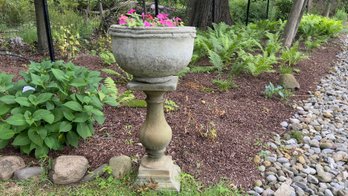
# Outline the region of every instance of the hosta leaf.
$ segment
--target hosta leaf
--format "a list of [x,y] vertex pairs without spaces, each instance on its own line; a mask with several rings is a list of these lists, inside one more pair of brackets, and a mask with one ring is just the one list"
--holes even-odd
[[28,99],[27,97],[18,97],[14,99],[16,100],[15,101],[22,106],[30,107],[31,105],[31,104]]
[[[31,150],[31,145],[30,144],[26,145],[20,146],[20,149],[21,153],[26,154],[30,154]],[[30,140],[29,141],[30,143]]]
[[59,128],[59,132],[69,132],[72,128],[72,124],[71,123],[67,121],[63,121],[62,123],[61,121]]
[[54,69],[52,68],[51,70],[55,78],[60,81],[64,81],[66,79],[65,74],[64,72],[58,69]]
[[56,107],[55,106],[54,104],[50,102],[46,102],[46,109],[48,110],[52,110]]
[[44,141],[45,143],[48,147],[48,148],[56,150],[59,148],[59,143],[58,138],[53,136],[48,136],[50,137],[46,137]]
[[41,158],[47,155],[49,150],[46,146],[41,146],[43,147],[37,147],[35,151],[35,157],[37,158]]
[[41,138],[41,139],[45,139],[47,137],[48,131],[47,129],[43,127],[39,127],[38,131],[37,131]]
[[24,114],[15,114],[11,116],[5,121],[8,123],[8,124],[16,126],[22,126],[27,125],[27,124],[23,115]]
[[6,104],[12,104],[16,103],[15,98],[15,96],[11,95],[8,95],[0,97],[0,101]]
[[36,121],[43,120],[51,124],[54,122],[54,116],[51,111],[42,109],[38,109],[40,110],[35,111],[33,115],[33,119]]
[[40,94],[37,98],[37,103],[40,104],[45,102],[49,100],[50,100],[53,95],[52,93],[44,93]]
[[83,87],[87,85],[88,84],[85,79],[81,78],[75,78],[71,83],[70,85],[76,87]]
[[28,136],[31,141],[35,144],[41,147],[43,144],[43,140],[40,136],[37,131],[39,130],[36,128],[32,128],[28,130]]
[[5,148],[8,144],[10,140],[1,140],[0,138],[0,149]]
[[63,113],[64,116],[67,120],[72,121],[73,121],[73,120],[75,117],[73,113],[69,110],[64,110]]
[[82,111],[82,107],[78,102],[74,101],[71,101],[67,102],[64,104],[63,105],[70,109],[74,111]]
[[73,122],[77,122],[81,123],[86,121],[90,118],[88,114],[86,113],[79,113],[75,115],[75,120],[74,118]]
[[99,123],[97,124],[101,124],[100,125],[104,123],[105,119],[105,117],[103,116],[96,116],[95,114],[94,119]]
[[40,85],[40,87],[43,83],[42,78],[39,76],[35,74],[31,73],[30,75],[32,80],[32,83],[36,85]]
[[78,143],[79,137],[75,132],[71,131],[69,132],[68,132],[66,136],[67,142],[68,144],[74,147],[78,147]]
[[12,138],[15,134],[16,133],[12,130],[11,130],[9,125],[4,123],[0,124],[0,139],[3,140],[7,140]]
[[29,145],[31,142],[27,134],[27,132],[22,132],[21,134],[17,135],[12,143],[12,145],[17,146],[22,146]]
[[88,125],[85,123],[78,123],[77,126],[77,132],[83,139],[87,139],[85,138],[92,136],[92,134],[90,130]]
[[0,103],[0,116],[6,114],[10,111],[11,107],[3,103]]

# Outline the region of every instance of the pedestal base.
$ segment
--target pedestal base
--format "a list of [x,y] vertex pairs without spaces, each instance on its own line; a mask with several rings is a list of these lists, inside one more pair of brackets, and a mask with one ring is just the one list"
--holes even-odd
[[[181,170],[180,167],[174,164],[171,156],[166,156],[161,159],[161,165],[159,166],[155,164],[153,164],[157,166],[155,168],[151,168],[147,167],[142,164],[140,164],[137,179],[135,183],[140,186],[145,185],[151,182],[156,183],[157,183],[157,185],[156,189],[159,190],[170,190],[179,192],[180,190],[180,174]],[[143,160],[148,158],[145,156],[142,161],[143,163]]]

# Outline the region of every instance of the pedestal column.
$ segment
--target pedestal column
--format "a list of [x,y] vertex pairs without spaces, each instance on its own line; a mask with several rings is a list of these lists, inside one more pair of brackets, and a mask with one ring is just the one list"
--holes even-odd
[[172,136],[172,131],[165,118],[163,106],[164,102],[163,95],[167,92],[176,90],[178,79],[176,76],[172,76],[169,81],[162,83],[146,83],[133,81],[128,84],[128,88],[132,90],[139,90],[144,91],[147,96],[146,100],[147,104],[147,112],[146,119],[140,130],[140,141],[146,149],[146,155],[142,158],[138,172],[136,184],[143,185],[152,182],[157,183],[157,189],[171,190],[180,191],[180,181],[179,176],[180,172],[180,168],[174,164],[171,156],[166,156],[165,153],[166,148],[171,140]]

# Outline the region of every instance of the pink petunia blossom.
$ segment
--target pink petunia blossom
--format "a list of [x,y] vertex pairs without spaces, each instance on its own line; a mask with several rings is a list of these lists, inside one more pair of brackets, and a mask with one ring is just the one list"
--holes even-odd
[[151,23],[147,22],[149,21],[144,21],[144,26],[147,27],[151,27],[152,26]]
[[174,27],[175,26],[173,22],[174,21],[169,20],[165,20],[164,22],[164,26],[170,27]]
[[126,13],[128,14],[132,14],[136,12],[136,10],[135,9],[131,9]]
[[168,19],[168,14],[165,14],[161,13],[157,15],[157,18],[160,20],[164,20]]
[[124,15],[121,15],[119,18],[119,23],[120,25],[124,25],[128,23],[127,22],[128,17]]

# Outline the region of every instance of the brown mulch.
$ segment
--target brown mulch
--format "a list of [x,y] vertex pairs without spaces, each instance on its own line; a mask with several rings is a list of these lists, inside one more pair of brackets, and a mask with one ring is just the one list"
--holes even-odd
[[[265,74],[258,77],[243,75],[234,79],[238,87],[227,92],[221,92],[210,82],[214,78],[214,74],[189,74],[180,79],[177,91],[166,94],[168,98],[176,102],[181,107],[176,111],[167,113],[166,118],[173,131],[173,138],[167,150],[167,154],[171,155],[184,172],[190,173],[206,184],[212,184],[225,179],[238,186],[245,188],[251,188],[255,180],[261,177],[252,159],[262,148],[259,144],[268,141],[272,136],[272,132],[283,133],[279,123],[291,117],[293,110],[289,102],[285,102],[275,99],[266,99],[261,93],[269,82],[276,84],[279,79],[279,74]],[[128,108],[122,107],[118,108],[106,107],[104,111],[107,117],[104,125],[96,127],[96,134],[80,144],[79,148],[66,148],[60,152],[52,153],[51,157],[55,157],[62,154],[72,154],[86,156],[93,168],[105,163],[113,156],[124,154],[136,158],[143,156],[145,150],[139,145],[138,134],[139,128],[145,118],[146,110],[138,108]],[[315,90],[316,83],[328,72],[340,49],[339,40],[331,40],[331,42],[312,52],[309,59],[304,60],[297,65],[301,72],[296,76],[302,88],[296,93],[294,100],[300,100],[305,99],[309,91]],[[26,69],[21,65],[28,62],[19,61],[15,58],[0,56],[0,71],[17,74],[19,70]],[[105,68],[97,57],[82,55],[73,62],[97,70]],[[1,154],[19,154],[17,150],[8,147],[0,151]],[[215,128],[218,137],[206,137],[204,133]],[[29,162],[35,159],[23,155]]]

